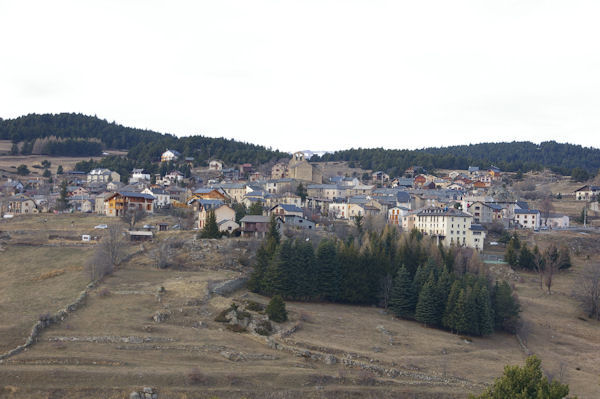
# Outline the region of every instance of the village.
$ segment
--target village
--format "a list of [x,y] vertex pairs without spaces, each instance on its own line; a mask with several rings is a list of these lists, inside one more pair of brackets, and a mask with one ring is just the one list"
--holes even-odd
[[[174,168],[163,174],[151,175],[140,169],[133,169],[126,184],[118,173],[107,169],[94,169],[87,173],[75,170],[66,170],[54,175],[45,172],[45,177],[22,177],[17,174],[3,175],[0,185],[0,212],[5,219],[21,215],[53,212],[92,213],[107,216],[107,222],[134,210],[146,214],[164,213],[173,210],[187,211],[188,219],[193,218],[188,228],[200,230],[205,226],[209,214],[213,211],[221,234],[232,236],[264,236],[272,215],[276,217],[280,227],[286,230],[338,230],[364,223],[381,228],[386,224],[394,225],[405,231],[416,229],[447,246],[463,246],[482,251],[489,227],[505,229],[528,229],[535,232],[551,229],[567,229],[570,225],[569,215],[553,213],[553,207],[542,204],[537,210],[507,187],[507,180],[514,180],[514,173],[504,173],[496,167],[446,171],[431,174],[419,165],[407,169],[402,176],[394,177],[381,171],[358,173],[327,172],[322,165],[308,162],[303,152],[295,152],[290,159],[284,159],[272,165],[226,165],[218,159],[209,160],[207,167],[190,168],[190,176],[186,177],[174,166],[192,162],[176,151],[167,149],[161,156],[161,163]],[[556,193],[555,197],[590,203],[593,210],[600,187],[587,185],[570,192]],[[177,225],[145,226],[145,232],[130,232],[131,239],[151,239],[154,230],[181,229],[187,226]]]

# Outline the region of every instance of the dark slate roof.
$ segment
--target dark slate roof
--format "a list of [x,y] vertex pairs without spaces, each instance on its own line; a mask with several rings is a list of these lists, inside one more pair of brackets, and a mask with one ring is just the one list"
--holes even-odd
[[528,204],[526,201],[517,201],[514,203],[522,209],[529,209],[529,205]]
[[485,229],[482,225],[476,224],[472,224],[470,228],[470,230],[477,231],[485,231]]
[[472,215],[461,211],[454,208],[425,208],[418,211],[417,216],[424,216],[437,215],[444,216],[465,217],[472,217]]
[[241,222],[258,223],[266,223],[270,222],[270,216],[256,215],[246,215],[240,220]]
[[538,214],[540,213],[539,210],[521,209],[515,209],[514,212],[516,214]]
[[270,209],[276,208],[275,207],[279,206],[288,212],[303,212],[302,209],[295,205],[291,204],[279,204]]
[[140,193],[134,192],[129,192],[123,191],[125,192],[118,192],[118,194],[127,197],[131,197],[149,199],[153,200],[156,198],[155,197],[149,194]]

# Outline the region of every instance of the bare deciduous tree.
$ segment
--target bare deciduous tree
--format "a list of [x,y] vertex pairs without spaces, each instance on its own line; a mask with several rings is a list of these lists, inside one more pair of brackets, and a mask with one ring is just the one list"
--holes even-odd
[[126,210],[121,216],[122,221],[127,224],[128,224],[130,229],[134,228],[137,222],[144,220],[146,218],[147,214],[143,209],[137,207],[131,208]]
[[600,264],[595,263],[591,263],[585,266],[574,288],[574,294],[580,301],[585,312],[591,317],[597,320],[600,320]]
[[86,271],[89,273],[91,280],[97,280],[113,272],[115,266],[119,265],[124,256],[124,249],[125,245],[122,229],[119,225],[112,224],[107,227],[103,236],[94,253],[86,265]]
[[169,263],[171,256],[171,252],[172,244],[170,240],[166,239],[161,239],[163,240],[158,241],[156,246],[154,250],[147,253],[154,262],[155,267],[159,269],[163,269],[167,267]]
[[551,213],[554,209],[551,196],[547,196],[542,199],[540,206],[541,215],[544,221],[544,226],[547,226],[547,222],[549,217]]
[[559,253],[557,248],[553,243],[547,250],[544,255],[545,260],[544,269],[544,281],[548,291],[548,294],[551,294],[551,287],[553,282],[553,278],[554,274],[558,271],[559,263]]
[[380,284],[380,293],[381,297],[382,305],[385,309],[387,309],[389,302],[390,297],[393,284],[393,279],[391,275],[387,273],[385,277],[381,279]]

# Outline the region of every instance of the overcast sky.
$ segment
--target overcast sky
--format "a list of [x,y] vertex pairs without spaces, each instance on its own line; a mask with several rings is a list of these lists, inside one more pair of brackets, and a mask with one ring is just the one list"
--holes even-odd
[[29,113],[81,112],[126,125],[182,135],[198,134],[239,139],[289,151],[302,149],[329,150],[357,147],[413,148],[492,141],[530,140],[535,142],[551,140],[599,147],[600,113],[600,1],[476,0],[472,1],[272,0],[151,1],[147,0],[89,1],[0,1],[0,117],[11,118]]

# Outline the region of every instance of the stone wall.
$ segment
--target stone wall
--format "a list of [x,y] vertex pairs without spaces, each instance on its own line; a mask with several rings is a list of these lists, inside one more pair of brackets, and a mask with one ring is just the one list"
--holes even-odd
[[96,286],[97,282],[92,282],[82,291],[75,301],[60,310],[53,315],[42,316],[33,326],[29,335],[28,335],[24,344],[17,347],[0,355],[0,362],[6,359],[22,352],[35,343],[42,331],[50,326],[63,320],[70,314],[82,306],[90,291]]

